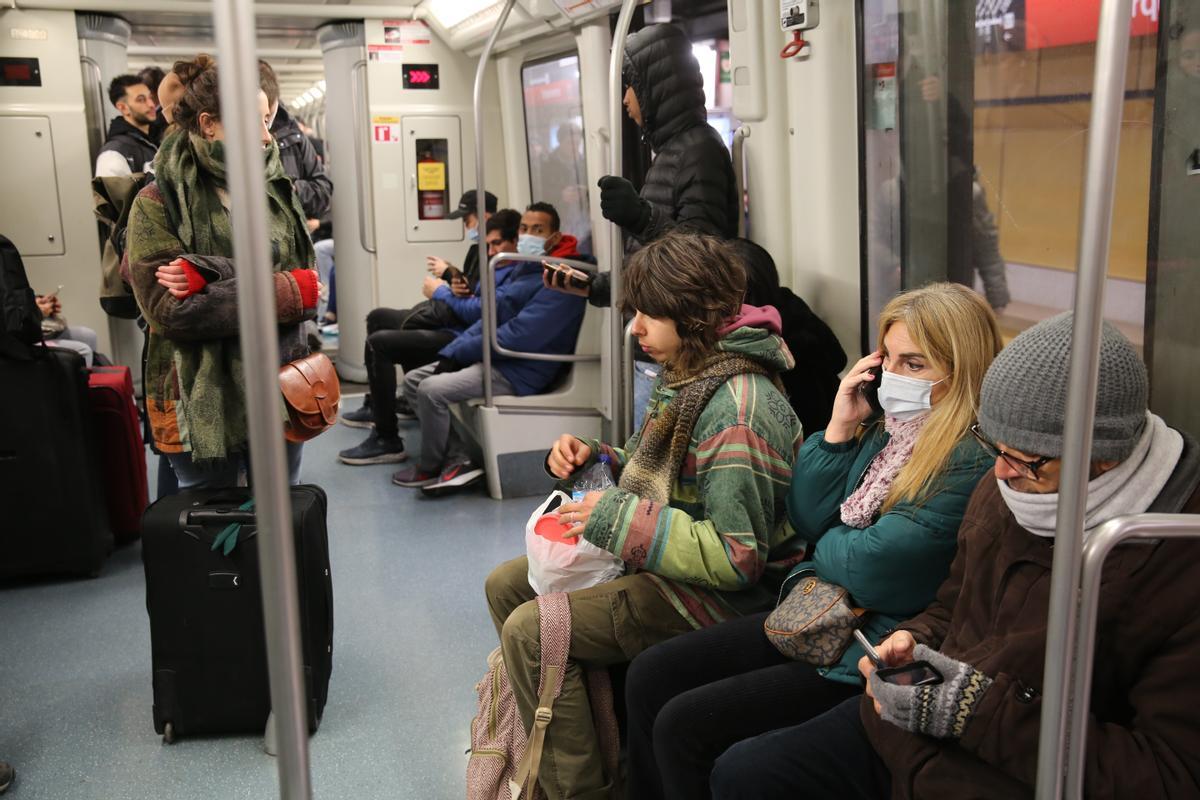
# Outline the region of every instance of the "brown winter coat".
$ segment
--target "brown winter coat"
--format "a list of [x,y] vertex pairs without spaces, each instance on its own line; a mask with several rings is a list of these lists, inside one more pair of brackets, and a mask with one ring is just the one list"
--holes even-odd
[[[933,605],[919,616],[900,625],[921,642],[974,666],[994,679],[959,741],[939,740],[905,731],[880,719],[866,697],[860,711],[870,740],[892,773],[892,798],[1031,798],[1036,771],[1053,540],[1036,536],[1021,528],[1004,503],[992,473],[975,490],[959,531],[957,555]],[[1200,798],[1200,555],[1200,542],[1186,539],[1121,545],[1109,556],[1103,575],[1085,774],[1087,798]],[[1150,511],[1200,513],[1200,455],[1196,442],[1185,435],[1184,455]]]

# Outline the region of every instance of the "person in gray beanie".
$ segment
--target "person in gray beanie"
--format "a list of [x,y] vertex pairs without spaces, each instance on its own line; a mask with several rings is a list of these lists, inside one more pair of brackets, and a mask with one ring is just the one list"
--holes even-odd
[[[975,435],[994,458],[994,481],[985,476],[974,491],[958,533],[957,555],[933,605],[902,624],[876,648],[887,667],[899,667],[923,661],[929,670],[921,681],[884,680],[866,657],[858,663],[868,691],[789,733],[788,742],[810,762],[844,764],[833,778],[828,770],[797,776],[806,796],[1030,798],[1036,773],[1048,606],[1066,404],[1072,316],[1064,313],[1020,333],[994,360],[983,382]],[[1200,661],[1200,544],[1196,540],[1175,539],[1115,549],[1103,572],[1084,771],[1084,796],[1156,798],[1200,797],[1200,728],[1193,717],[1200,700],[1194,666]],[[1147,512],[1200,514],[1200,446],[1147,409],[1147,373],[1132,345],[1115,329],[1105,324],[1100,352],[1097,410],[1083,537],[1117,516]]]

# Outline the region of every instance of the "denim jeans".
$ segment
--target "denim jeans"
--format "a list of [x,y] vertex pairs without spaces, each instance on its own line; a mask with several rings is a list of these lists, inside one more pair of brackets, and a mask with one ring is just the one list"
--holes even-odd
[[[249,474],[249,460],[245,454],[238,454],[224,460],[209,462],[202,466],[194,464],[190,453],[172,453],[166,454],[177,479],[179,490],[222,488],[236,487],[240,485],[242,473]],[[289,484],[296,485],[300,482],[299,477],[303,446],[302,443],[285,442],[285,450],[289,473]]]
[[[314,243],[318,273],[320,282],[330,288],[332,294],[332,275],[334,264],[334,240],[330,238]],[[328,309],[328,298],[319,300],[317,319],[319,323],[323,319],[325,313]]]

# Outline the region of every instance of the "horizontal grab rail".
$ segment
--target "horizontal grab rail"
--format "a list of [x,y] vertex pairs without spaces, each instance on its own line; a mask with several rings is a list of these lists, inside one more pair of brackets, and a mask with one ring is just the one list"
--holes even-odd
[[[494,279],[491,283],[492,290],[483,300],[487,305],[490,315],[491,324],[484,338],[485,343],[494,353],[508,357],[548,362],[565,363],[577,363],[601,361],[600,354],[576,354],[564,355],[536,353],[510,350],[501,346],[498,340],[498,327],[495,323],[497,311],[496,307],[495,284]],[[544,266],[554,263],[592,270],[595,266],[585,262],[568,259],[534,258],[518,253],[499,253],[488,263],[488,271],[493,274],[498,265],[509,262],[537,262]]]

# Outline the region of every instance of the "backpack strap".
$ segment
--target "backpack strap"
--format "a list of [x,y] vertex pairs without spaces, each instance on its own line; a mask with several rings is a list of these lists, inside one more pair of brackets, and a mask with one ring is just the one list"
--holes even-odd
[[615,786],[619,777],[619,752],[620,742],[618,722],[616,717],[613,690],[609,671],[604,666],[586,670],[589,698],[600,751],[605,770]]
[[513,800],[526,796],[532,797],[537,784],[546,731],[553,717],[553,703],[561,692],[565,674],[571,631],[571,616],[569,600],[566,592],[537,596],[540,633],[540,669],[538,705],[528,743],[510,783]]

